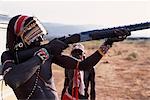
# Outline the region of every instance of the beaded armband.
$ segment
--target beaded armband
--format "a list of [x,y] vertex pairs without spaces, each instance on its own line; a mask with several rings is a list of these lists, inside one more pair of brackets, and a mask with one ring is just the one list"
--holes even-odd
[[98,50],[99,54],[100,53],[103,57],[111,47],[111,45],[103,44],[102,44]]
[[49,54],[45,48],[43,48],[39,49],[37,52],[36,51],[34,55],[36,55],[42,60],[42,64],[44,64],[47,59],[49,59]]

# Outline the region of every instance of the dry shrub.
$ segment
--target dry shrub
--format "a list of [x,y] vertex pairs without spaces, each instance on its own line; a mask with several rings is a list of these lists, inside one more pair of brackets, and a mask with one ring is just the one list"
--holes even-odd
[[118,50],[117,55],[121,55],[122,53],[123,52],[119,51]]
[[137,52],[133,52],[129,54],[125,59],[128,60],[133,60],[131,61],[137,60],[138,54]]

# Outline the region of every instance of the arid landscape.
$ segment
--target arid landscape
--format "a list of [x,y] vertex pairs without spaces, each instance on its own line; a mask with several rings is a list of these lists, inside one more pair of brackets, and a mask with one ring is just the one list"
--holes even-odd
[[[109,51],[101,60],[95,67],[96,73],[96,96],[97,100],[150,100],[150,42],[148,39],[147,41],[141,40],[135,41],[127,40],[127,41],[116,43],[113,46]],[[62,88],[63,88],[64,76],[64,69],[55,65],[53,65],[53,74],[59,96],[60,96]],[[102,41],[95,41],[91,42],[83,43],[85,45],[86,51],[87,56],[88,56],[94,52],[99,47],[102,42]],[[6,100],[12,100],[16,98],[11,94],[7,96],[10,92],[7,85],[7,87],[3,85],[3,99]],[[65,53],[67,52],[67,54],[69,50],[66,50]]]

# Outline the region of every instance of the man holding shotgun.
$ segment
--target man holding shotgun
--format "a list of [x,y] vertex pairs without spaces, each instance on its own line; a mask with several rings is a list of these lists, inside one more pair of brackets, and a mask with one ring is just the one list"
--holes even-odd
[[78,64],[78,70],[89,70],[99,62],[100,60],[104,55],[110,49],[113,44],[113,42],[117,42],[122,41],[131,33],[126,30],[127,29],[117,29],[113,30],[113,31],[116,36],[117,37],[107,39],[93,54],[82,61],[79,61],[71,57],[67,56],[61,54],[62,51],[68,47],[68,46],[69,45],[64,42],[57,39],[55,39],[47,43],[47,39],[44,38],[44,35],[46,35],[46,31],[45,29],[40,22],[36,17],[34,17],[23,15],[17,15],[12,18],[9,22],[7,30],[7,41],[6,48],[7,46],[7,51],[3,52],[3,53],[1,57],[1,61],[3,66],[3,75],[5,83],[10,86],[13,90],[17,98],[23,100],[21,99],[29,100],[33,99],[44,100],[57,100],[59,99],[57,93],[52,75],[52,73],[51,64],[54,63],[64,68],[71,69],[75,69]]

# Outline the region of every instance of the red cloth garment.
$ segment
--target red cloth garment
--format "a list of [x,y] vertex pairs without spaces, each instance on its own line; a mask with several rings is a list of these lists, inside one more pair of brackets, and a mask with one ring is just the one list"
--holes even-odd
[[[80,80],[80,76],[79,78],[80,73],[78,68],[79,64],[79,62],[77,62],[77,65],[75,70],[74,77],[76,79],[72,80],[75,81],[73,83],[72,92],[72,96],[68,93],[68,89],[66,89],[66,91],[63,96],[62,99],[63,100],[79,100],[78,96],[79,86],[78,87],[79,83],[78,83]],[[75,91],[75,95],[74,93]]]

